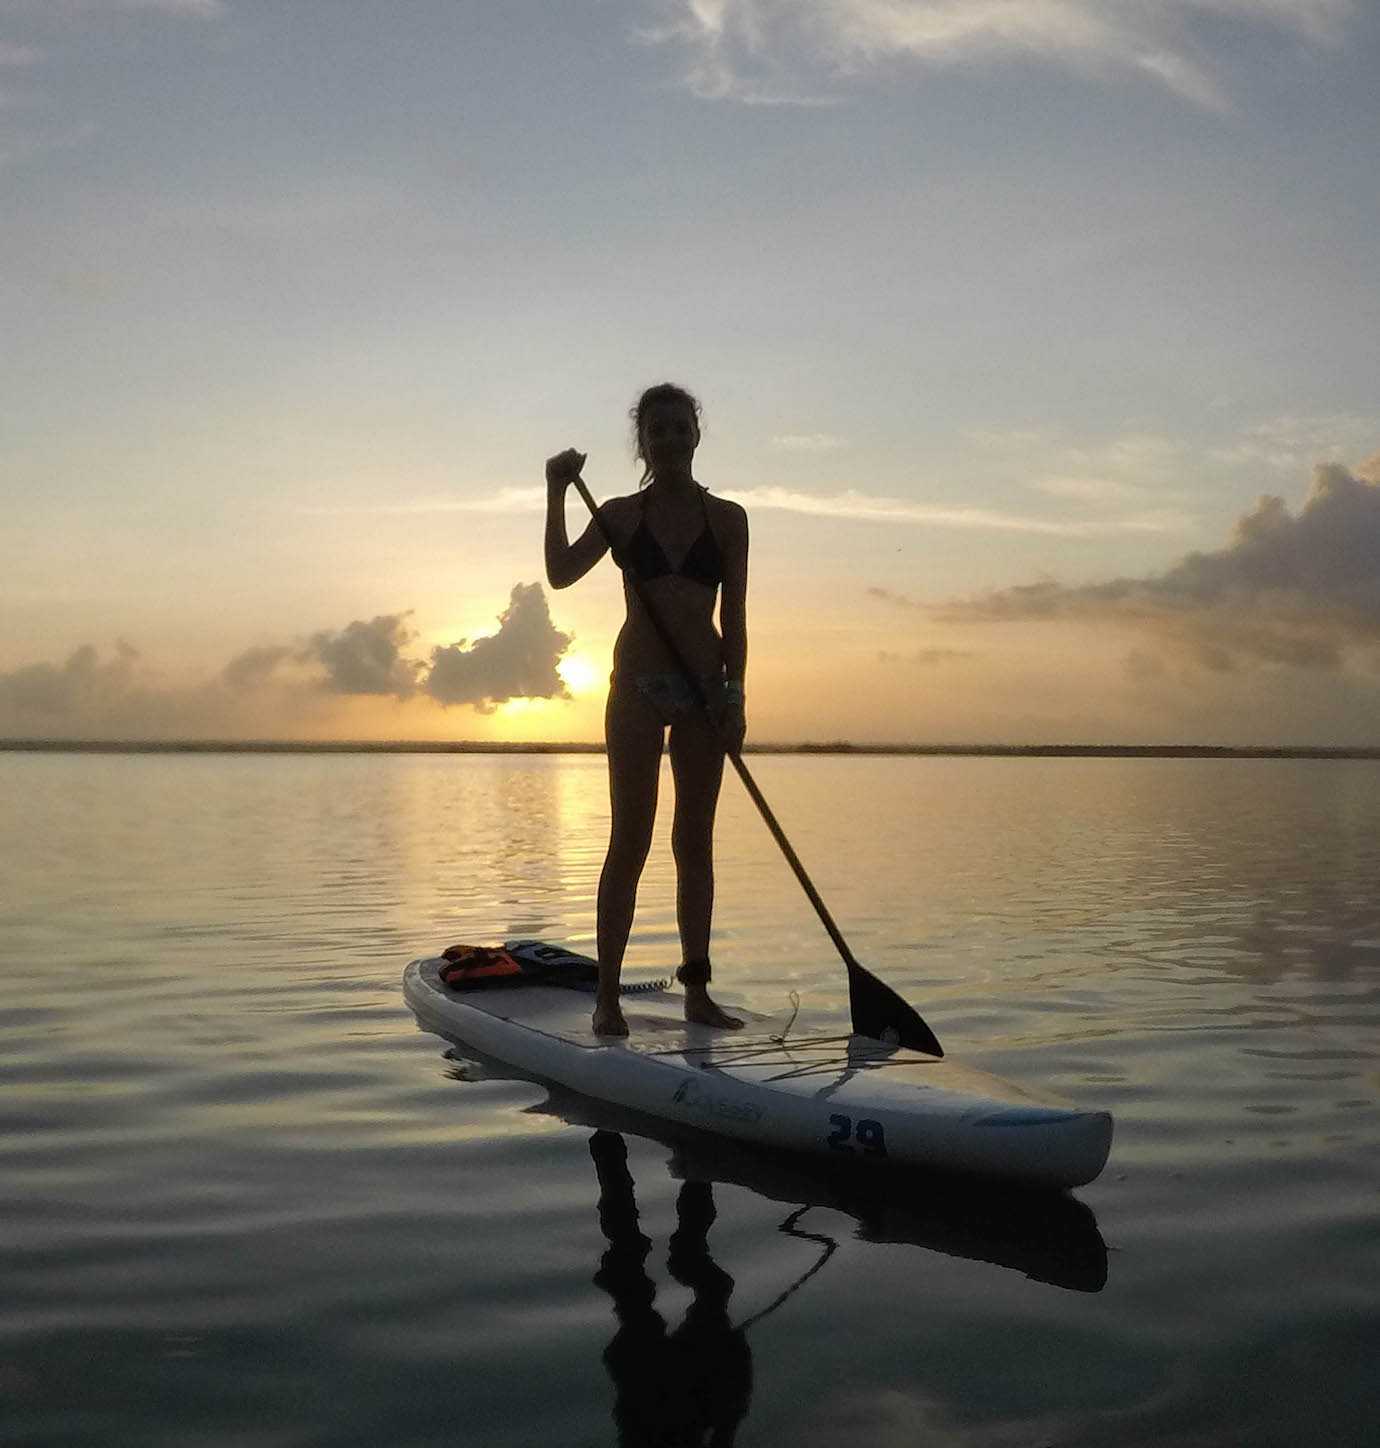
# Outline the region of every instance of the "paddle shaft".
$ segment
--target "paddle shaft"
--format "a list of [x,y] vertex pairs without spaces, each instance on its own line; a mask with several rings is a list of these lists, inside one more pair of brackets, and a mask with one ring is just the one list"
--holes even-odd
[[[844,962],[851,969],[861,969],[823,901],[736,748],[725,752],[803,889]],[[716,730],[719,725],[712,706],[698,677],[687,663],[677,643],[649,600],[639,580],[626,568],[624,572],[662,644],[687,682],[697,703]],[[617,550],[594,500],[582,478],[576,475],[573,481],[616,561]]]

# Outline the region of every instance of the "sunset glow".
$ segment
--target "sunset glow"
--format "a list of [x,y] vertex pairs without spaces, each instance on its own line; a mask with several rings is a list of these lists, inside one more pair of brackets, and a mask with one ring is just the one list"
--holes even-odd
[[516,12],[423,0],[401,8],[190,3],[0,7],[0,49],[6,524],[0,543],[0,738],[352,738],[597,740],[623,590],[609,560],[568,591],[548,588],[542,563],[543,458],[569,445],[590,453],[585,478],[601,499],[636,488],[626,411],[642,386],[668,376],[699,393],[705,409],[697,477],[745,506],[752,524],[748,728],[756,740],[1201,742],[1360,745],[1380,743],[1380,413],[1373,340],[1380,331],[1380,193],[1373,182],[1380,10],[1338,1],[967,6],[629,0],[555,8],[539,30]]
[[599,670],[589,658],[581,654],[567,654],[557,666],[557,671],[572,694],[582,694],[590,692],[601,687]]

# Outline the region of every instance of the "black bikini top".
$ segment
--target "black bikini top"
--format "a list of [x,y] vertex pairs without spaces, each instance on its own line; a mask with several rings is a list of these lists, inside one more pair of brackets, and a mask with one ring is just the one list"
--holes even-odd
[[665,576],[679,575],[715,589],[722,582],[723,568],[719,547],[709,524],[707,504],[703,487],[698,488],[704,515],[704,527],[684,556],[678,569],[671,566],[663,549],[647,525],[646,516],[646,493],[642,494],[642,516],[635,531],[620,555],[619,561],[641,582]]

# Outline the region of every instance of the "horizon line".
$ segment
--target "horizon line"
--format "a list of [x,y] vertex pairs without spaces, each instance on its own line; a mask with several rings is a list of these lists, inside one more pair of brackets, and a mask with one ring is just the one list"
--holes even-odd
[[[1380,745],[1302,745],[1022,743],[874,743],[834,740],[746,743],[743,754],[995,757],[1071,757],[1380,759]],[[209,754],[214,753],[311,753],[606,754],[603,742],[566,741],[201,739],[91,739],[0,738],[0,752]]]

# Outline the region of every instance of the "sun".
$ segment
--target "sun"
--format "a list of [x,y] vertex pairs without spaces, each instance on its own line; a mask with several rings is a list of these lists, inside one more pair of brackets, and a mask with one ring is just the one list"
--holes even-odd
[[568,654],[557,663],[557,672],[571,692],[576,695],[589,692],[596,687],[598,680],[598,670],[586,655],[579,654]]

